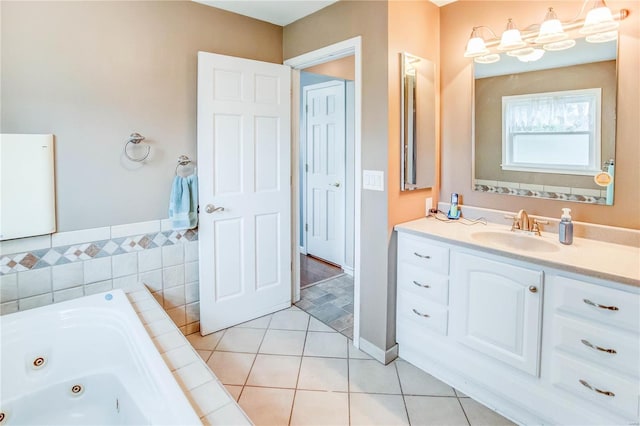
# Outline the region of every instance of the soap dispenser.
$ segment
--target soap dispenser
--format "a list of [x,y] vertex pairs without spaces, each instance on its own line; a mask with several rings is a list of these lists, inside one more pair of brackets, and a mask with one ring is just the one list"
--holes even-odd
[[572,219],[570,214],[571,210],[570,208],[562,208],[563,213],[559,225],[559,242],[563,244],[568,245],[572,244],[573,240],[573,226]]

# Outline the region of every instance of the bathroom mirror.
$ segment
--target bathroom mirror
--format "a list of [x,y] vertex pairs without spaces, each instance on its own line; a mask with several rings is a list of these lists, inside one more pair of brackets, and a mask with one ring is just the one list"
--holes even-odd
[[402,143],[401,162],[401,191],[429,188],[435,184],[435,178],[436,101],[435,94],[435,66],[431,61],[406,53],[401,53],[401,139]]
[[[500,61],[490,64],[474,64],[473,188],[477,191],[607,205],[613,205],[616,123],[617,87],[617,40],[601,43],[589,43],[579,38],[572,49],[558,52],[547,51],[536,61],[524,62],[502,53]],[[611,175],[611,180],[602,174],[603,170]]]

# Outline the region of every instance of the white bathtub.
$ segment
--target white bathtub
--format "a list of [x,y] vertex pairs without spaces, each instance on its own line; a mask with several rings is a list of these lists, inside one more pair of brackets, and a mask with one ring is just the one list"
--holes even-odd
[[0,399],[0,426],[21,424],[44,425],[195,425],[201,422],[156,349],[122,290],[111,291],[0,317],[1,368]]

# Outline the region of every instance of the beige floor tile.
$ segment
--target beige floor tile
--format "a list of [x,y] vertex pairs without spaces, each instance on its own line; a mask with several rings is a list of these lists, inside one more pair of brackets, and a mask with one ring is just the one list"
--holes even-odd
[[353,344],[352,340],[349,340],[348,349],[349,354],[348,354],[350,359],[372,359],[369,355],[355,347]]
[[219,351],[239,352],[252,353],[257,353],[265,333],[265,329],[241,328],[232,328],[227,330],[216,348]]
[[203,361],[207,362],[213,351],[207,350],[196,350],[196,351]]
[[397,394],[401,393],[396,369],[393,363],[384,365],[374,360],[369,360],[349,359],[349,375],[350,391],[355,392],[376,393]]
[[270,426],[286,426],[289,422],[294,395],[294,389],[288,389],[261,388],[251,387],[245,387],[239,400],[239,404],[253,423],[257,426],[267,425]]
[[460,401],[471,425],[472,426],[499,426],[514,425],[514,423],[492,410],[470,398],[462,398]]
[[293,330],[307,331],[310,316],[307,313],[297,309],[295,310],[285,310],[274,313],[269,325],[269,329]]
[[239,324],[234,327],[238,328],[260,328],[264,329],[268,328],[272,315],[270,314],[244,323]]
[[457,397],[462,398],[468,398],[470,397],[459,390],[458,389],[454,389],[455,392]]
[[306,331],[280,330],[270,329],[267,330],[263,341],[258,352],[265,354],[288,355],[302,355],[305,344]]
[[308,329],[309,331],[326,332],[331,332],[336,333],[338,332],[324,323],[313,317],[311,317],[310,320]]
[[301,361],[301,357],[259,354],[257,356],[246,385],[255,386],[290,388],[295,388]]
[[348,362],[346,359],[326,358],[317,358],[304,356],[302,361],[297,388],[299,389],[348,392]]
[[227,390],[235,401],[238,401],[239,398],[243,389],[243,386],[233,385],[224,385]]
[[188,335],[187,339],[195,349],[200,350],[206,350],[213,351],[216,347],[223,335],[225,334],[225,330],[209,334],[205,336],[201,336],[199,332]]
[[349,425],[349,397],[347,393],[307,391],[298,390],[295,396],[291,421],[290,425],[311,426],[322,426],[333,425],[331,426]]
[[397,367],[403,394],[408,395],[443,396],[455,396],[454,389],[450,386],[444,383],[409,363],[398,359],[395,363]]
[[248,376],[256,356],[255,354],[217,351],[212,354],[207,363],[220,382],[226,385],[244,385]]
[[463,426],[468,426],[468,422],[457,398],[453,397],[405,396],[405,401],[411,424],[416,426],[420,425]]
[[348,354],[348,339],[340,333],[310,332],[307,333],[307,339],[305,345],[304,352],[304,356],[326,357],[347,358]]
[[361,425],[365,426],[382,425],[386,426],[399,425],[409,425],[404,403],[401,395],[363,394],[352,393],[350,396],[350,407],[351,425]]
[[454,426],[468,426],[468,422],[457,398],[453,397],[415,396],[405,396],[404,399],[407,406],[407,411],[409,414],[409,420],[412,425],[431,425]]

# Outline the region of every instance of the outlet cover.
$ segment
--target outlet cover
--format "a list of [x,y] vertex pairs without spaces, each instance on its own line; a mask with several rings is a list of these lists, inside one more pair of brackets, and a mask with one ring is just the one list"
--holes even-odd
[[365,189],[379,191],[384,191],[384,171],[368,170],[363,170],[362,188]]

